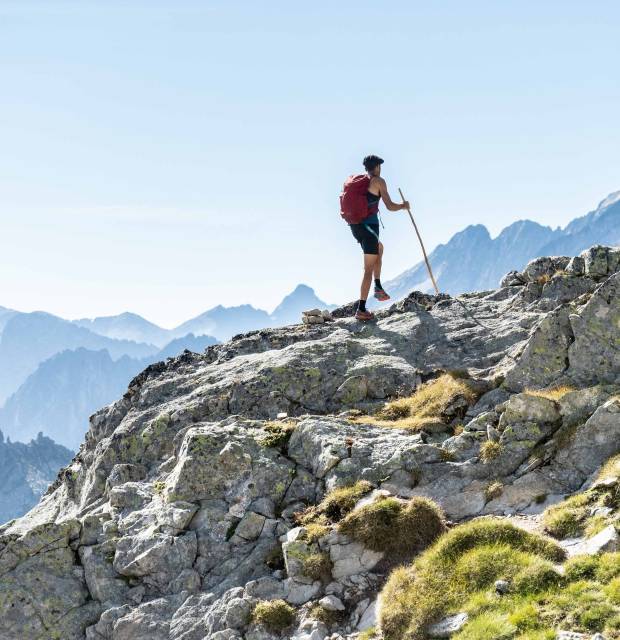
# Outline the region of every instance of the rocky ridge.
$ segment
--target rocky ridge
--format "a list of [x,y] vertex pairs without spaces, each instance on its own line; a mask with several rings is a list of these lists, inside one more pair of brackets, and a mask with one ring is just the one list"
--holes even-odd
[[[620,249],[596,246],[577,257],[540,258],[504,278],[500,289],[453,298],[415,293],[378,314],[378,323],[363,325],[335,310],[333,322],[256,331],[208,348],[204,354],[189,353],[149,367],[134,379],[122,399],[96,413],[81,449],[31,513],[0,528],[0,639],[87,638],[91,640],[319,639],[353,636],[375,624],[376,595],[393,565],[390,555],[359,542],[328,521],[318,533],[300,525],[296,514],[317,503],[329,492],[364,480],[373,496],[395,496],[401,503],[422,496],[434,499],[451,521],[492,514],[534,513],[589,484],[602,463],[620,450],[620,301]],[[456,397],[435,427],[414,431],[379,425],[373,415],[391,397],[405,397],[447,370],[470,378],[475,398]],[[284,631],[269,630],[253,613],[259,603],[279,600],[295,609]],[[531,392],[561,386],[571,389],[557,400]],[[283,412],[290,418],[273,422]]]

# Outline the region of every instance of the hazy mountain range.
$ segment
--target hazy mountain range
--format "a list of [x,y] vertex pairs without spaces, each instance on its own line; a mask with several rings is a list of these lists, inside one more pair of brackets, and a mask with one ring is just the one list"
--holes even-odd
[[173,329],[165,329],[133,313],[90,319],[68,320],[43,312],[23,313],[0,306],[0,427],[11,439],[26,442],[41,432],[69,448],[77,449],[87,428],[89,415],[122,394],[131,378],[151,363],[177,355],[185,349],[200,352],[208,346],[238,333],[269,326],[278,326],[298,322],[302,311],[311,307],[328,307],[307,285],[298,285],[271,314],[248,305],[229,307],[217,306]]
[[[528,220],[521,220],[506,227],[496,238],[492,238],[484,225],[471,225],[453,236],[447,243],[437,246],[429,257],[440,290],[454,295],[467,291],[480,291],[497,287],[502,276],[510,270],[523,268],[531,259],[545,255],[574,255],[595,244],[601,243],[609,245],[620,244],[620,190],[605,198],[595,210],[570,222],[566,227],[553,229]],[[432,286],[425,265],[422,261],[385,284],[386,290],[396,299],[403,297],[411,290],[432,291]],[[412,242],[416,241],[412,234]]]

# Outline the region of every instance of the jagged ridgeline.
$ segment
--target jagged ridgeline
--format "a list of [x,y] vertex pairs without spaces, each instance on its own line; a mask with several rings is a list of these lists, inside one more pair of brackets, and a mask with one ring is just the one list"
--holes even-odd
[[620,637],[620,570],[616,526],[620,466],[613,457],[620,451],[620,249],[594,247],[578,257],[537,258],[522,273],[509,273],[499,289],[452,298],[415,293],[378,315],[378,323],[364,325],[345,317],[330,323],[251,332],[205,350],[151,366],[133,380],[123,398],[95,414],[81,449],[32,512],[0,528],[0,639],[179,640],[255,640],[383,637],[387,640],[453,636],[459,640],[506,638],[544,640],[564,631]]

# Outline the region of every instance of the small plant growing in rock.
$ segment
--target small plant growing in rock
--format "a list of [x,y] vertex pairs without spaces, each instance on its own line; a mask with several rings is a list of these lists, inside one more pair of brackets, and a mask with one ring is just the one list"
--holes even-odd
[[166,484],[164,481],[157,481],[153,483],[153,489],[155,493],[159,495],[163,494]]
[[361,632],[358,637],[358,640],[375,640],[378,636],[376,627],[373,626]]
[[373,486],[367,481],[361,480],[352,485],[335,489],[328,493],[318,505],[310,507],[300,514],[297,519],[299,523],[305,526],[315,523],[323,525],[337,522],[353,509],[358,501],[366,494],[372,490]]
[[303,560],[303,573],[307,576],[315,580],[320,580],[330,577],[332,565],[329,556],[325,553],[318,552],[307,555]]
[[284,422],[276,421],[264,423],[264,428],[267,433],[260,441],[260,444],[265,447],[282,448],[286,446],[296,426],[294,422],[288,421]]
[[444,413],[459,400],[463,402],[463,410],[477,399],[478,393],[468,379],[462,377],[456,373],[447,373],[419,387],[410,397],[401,398],[388,402],[376,415],[371,421],[381,425],[414,430],[419,430],[443,423],[447,429],[449,420]]
[[423,497],[415,497],[406,502],[393,498],[383,498],[353,511],[339,525],[338,530],[371,549],[388,553],[394,559],[410,556],[427,547],[446,530],[443,515],[435,503]]
[[593,516],[587,520],[584,530],[586,537],[593,537],[607,527],[608,523],[607,519],[601,515]]
[[451,462],[455,460],[456,458],[455,454],[452,451],[442,448],[441,447],[440,452],[441,460],[445,462]]
[[559,385],[552,388],[535,390],[536,389],[526,389],[525,393],[532,396],[542,397],[557,402],[568,393],[575,391],[575,388],[569,385]]
[[601,468],[597,476],[597,481],[607,480],[616,478],[620,478],[620,455],[617,455],[610,458]]
[[310,543],[317,542],[320,538],[328,534],[330,530],[329,526],[318,523],[310,523],[304,526],[306,530],[305,539]]
[[488,463],[500,456],[503,451],[503,446],[498,442],[490,440],[486,440],[480,447],[480,457],[483,463]]
[[542,519],[545,530],[554,537],[561,539],[578,536],[583,534],[589,512],[588,506],[590,499],[587,493],[572,496],[560,503],[549,507],[545,510]]
[[279,633],[292,625],[295,619],[295,611],[293,607],[283,600],[279,599],[275,600],[258,602],[253,611],[252,618],[253,622],[263,625],[268,630],[274,632]]
[[485,492],[485,497],[487,502],[500,497],[503,492],[503,486],[502,482],[498,481],[494,481],[486,487]]
[[310,617],[329,626],[329,625],[333,624],[338,621],[341,617],[339,612],[327,609],[320,604],[316,604],[310,609],[309,614]]

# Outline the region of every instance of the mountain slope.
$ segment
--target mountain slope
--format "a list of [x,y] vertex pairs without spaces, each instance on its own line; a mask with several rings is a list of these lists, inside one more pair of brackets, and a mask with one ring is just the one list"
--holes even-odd
[[107,404],[122,393],[128,381],[148,364],[142,359],[134,359],[124,356],[114,361],[106,350],[97,351],[80,348],[61,352],[44,361],[8,399],[0,411],[0,424],[5,433],[13,439],[26,442],[41,432],[63,445],[77,451],[83,439],[88,418],[96,409]]
[[316,296],[314,290],[310,287],[304,284],[299,284],[291,293],[287,295],[271,314],[271,326],[281,326],[298,323],[301,317],[302,311],[315,308],[326,309],[333,309],[334,305],[328,305]]
[[164,329],[134,313],[125,312],[119,315],[113,316],[98,317],[93,319],[85,319],[73,320],[74,324],[88,329],[94,333],[107,337],[120,340],[130,340],[136,342],[142,342],[155,345],[161,348],[171,340],[170,332]]
[[68,349],[74,349],[82,347],[93,350],[106,349],[114,360],[126,355],[139,358],[158,352],[154,345],[140,344],[126,340],[115,340],[98,335],[82,327],[77,326],[70,322],[44,312],[18,313],[10,319],[0,337],[0,405],[19,387],[26,377],[35,371],[39,364],[51,356]]
[[[435,612],[460,612],[459,589],[445,591],[444,573],[454,571],[460,587],[473,581],[482,590],[471,616],[503,605],[495,571],[507,571],[506,598],[570,581],[569,568],[582,581],[568,591],[555,590],[559,610],[542,609],[554,633],[580,626],[597,632],[618,613],[595,589],[592,562],[567,564],[566,576],[554,575],[568,548],[508,524],[506,514],[524,519],[589,484],[593,510],[578,508],[575,517],[597,514],[605,529],[581,543],[593,553],[619,544],[612,522],[617,486],[595,483],[600,466],[620,451],[620,354],[620,250],[597,247],[574,259],[546,258],[533,262],[507,287],[463,296],[469,311],[449,297],[412,294],[377,315],[377,323],[362,325],[350,317],[323,324],[252,332],[198,354],[188,354],[147,368],[134,379],[121,399],[93,415],[83,447],[32,511],[0,529],[0,637],[33,639],[274,640],[281,638],[351,638],[376,624],[376,612],[388,602],[406,606],[404,615],[433,624]],[[517,618],[481,621],[472,637],[518,637],[517,624],[537,625],[536,601],[523,598]],[[431,598],[403,601],[400,590],[377,604],[377,595],[393,569],[408,594],[424,579],[435,583]],[[412,576],[407,567],[437,537],[436,561]],[[444,517],[453,521],[492,515],[469,528],[448,532]],[[566,609],[580,596],[587,606],[580,616],[566,616]],[[385,640],[405,640],[408,632],[382,627]],[[455,561],[475,546],[486,547],[466,564]],[[540,553],[549,561],[526,565],[525,553]],[[606,581],[618,576],[618,567],[608,558]],[[604,592],[616,599],[617,583]],[[286,420],[273,420],[280,411],[290,414]],[[523,553],[508,555],[510,544]]]
[[[545,255],[575,255],[594,244],[601,243],[611,245],[620,244],[620,192],[616,192],[601,202],[596,210],[571,222],[563,229],[552,229],[528,220],[515,222],[503,230],[496,239],[492,239],[483,225],[473,225],[456,234],[446,243],[435,248],[429,257],[440,291],[455,294],[477,290],[487,290],[498,286],[501,277],[510,270],[523,268],[531,259]],[[432,285],[423,261],[384,284],[394,299],[400,299],[411,289],[432,292]]]
[[21,515],[34,506],[57,474],[58,469],[68,464],[73,456],[73,452],[57,444],[40,434],[28,444],[5,441],[2,431],[0,431],[0,522],[4,522]]
[[175,334],[193,333],[195,335],[210,334],[221,340],[225,340],[239,333],[268,326],[270,321],[269,314],[248,304],[238,305],[239,306],[226,307],[219,305],[183,323],[174,329]]
[[0,306],[0,334],[1,334],[5,326],[8,322],[17,312],[11,309]]
[[181,354],[185,349],[200,352],[217,341],[209,336],[196,337],[191,334],[171,342],[153,356],[137,359],[124,356],[116,360],[112,359],[106,350],[95,351],[81,348],[61,352],[44,361],[8,399],[0,411],[0,424],[5,433],[14,440],[25,442],[40,432],[57,442],[74,450],[78,449],[88,425],[88,419],[97,409],[108,404],[123,393],[131,379],[148,365]]

